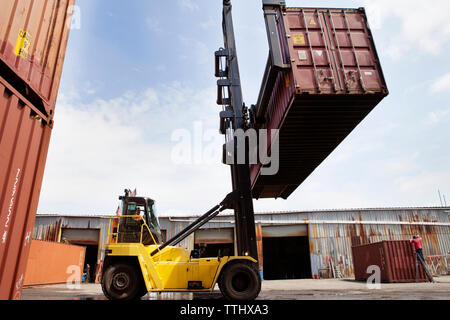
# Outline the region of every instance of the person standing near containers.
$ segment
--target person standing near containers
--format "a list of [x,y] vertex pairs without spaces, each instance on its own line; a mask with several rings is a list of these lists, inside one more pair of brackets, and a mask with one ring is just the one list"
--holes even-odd
[[409,241],[412,243],[413,243],[417,254],[418,254],[422,261],[425,262],[425,260],[423,254],[423,249],[421,244],[422,240],[422,239],[419,235],[415,235],[412,237],[414,238]]

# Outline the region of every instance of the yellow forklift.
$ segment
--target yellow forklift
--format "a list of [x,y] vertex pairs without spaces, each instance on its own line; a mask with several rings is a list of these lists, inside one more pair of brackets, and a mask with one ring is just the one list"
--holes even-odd
[[[224,156],[224,163],[230,165],[233,191],[221,202],[165,243],[161,243],[161,234],[153,200],[134,196],[128,191],[121,198],[123,215],[112,220],[110,227],[110,234],[105,257],[102,281],[103,292],[108,299],[123,300],[138,299],[148,292],[212,292],[217,284],[225,298],[231,300],[253,300],[259,295],[261,288],[261,280],[258,270],[258,261],[252,191],[250,182],[249,151],[248,141],[245,141],[244,150],[237,150],[243,146],[237,143],[236,130],[248,130],[251,125],[250,120],[251,116],[243,101],[232,18],[230,0],[223,0],[223,22],[224,48],[220,48],[215,54],[215,74],[218,79],[218,95],[217,104],[223,106],[220,115],[220,132],[225,135]],[[199,251],[181,248],[176,245],[226,209],[234,210],[235,221],[236,251],[234,256],[199,257]],[[264,7],[270,10],[284,5],[283,1],[263,0]],[[245,161],[238,162],[238,152],[245,152]],[[272,52],[273,61],[280,55]],[[269,38],[277,34],[269,32]]]
[[125,196],[119,197],[122,201],[122,211],[124,215],[111,219],[109,239],[104,264],[104,271],[102,279],[102,289],[107,298],[113,300],[131,300],[138,299],[148,292],[212,292],[217,283],[224,297],[231,300],[254,300],[258,295],[261,288],[261,281],[258,271],[257,260],[248,255],[242,256],[222,256],[201,258],[197,250],[189,250],[175,246],[224,210],[231,208],[235,194],[230,194],[221,204],[216,206],[167,242],[161,244],[161,234],[153,200],[146,198],[130,196],[127,190]]

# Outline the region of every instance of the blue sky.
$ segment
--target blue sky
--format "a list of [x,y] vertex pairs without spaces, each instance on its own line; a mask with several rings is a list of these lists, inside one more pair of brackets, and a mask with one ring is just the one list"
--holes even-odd
[[[161,215],[201,214],[219,201],[231,190],[229,168],[220,163],[220,149],[224,139],[217,133],[219,107],[215,105],[214,51],[223,45],[221,26],[221,0],[170,0],[166,1],[78,0],[80,28],[71,31],[55,118],[55,125],[42,189],[39,213],[80,214],[98,214],[113,213],[124,188],[137,188],[139,194],[156,198]],[[255,200],[255,211],[307,210],[311,209],[414,206],[439,206],[438,188],[450,200],[450,54],[450,1],[437,0],[432,8],[421,0],[308,1],[290,0],[288,6],[323,7],[366,7],[388,85],[391,93],[288,200]],[[233,0],[233,11],[244,98],[248,105],[256,102],[268,52],[265,29],[260,0]],[[173,136],[180,130],[192,133],[192,147],[198,146],[203,153],[201,158],[185,164],[174,163],[172,155],[177,143]],[[195,136],[200,135],[201,146],[196,145]]]

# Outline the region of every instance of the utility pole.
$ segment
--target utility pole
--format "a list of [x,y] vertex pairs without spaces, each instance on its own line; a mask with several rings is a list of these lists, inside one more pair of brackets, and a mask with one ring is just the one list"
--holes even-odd
[[440,201],[441,207],[445,206],[443,204],[443,202],[441,196],[440,190],[438,188],[438,193]]

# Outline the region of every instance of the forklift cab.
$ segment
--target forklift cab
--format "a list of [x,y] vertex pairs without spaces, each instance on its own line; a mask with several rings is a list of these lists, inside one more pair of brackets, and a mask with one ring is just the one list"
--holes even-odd
[[[120,219],[119,228],[119,243],[137,243],[141,241],[141,232],[142,234],[142,242],[144,245],[161,244],[162,240],[162,236],[156,211],[155,201],[149,198],[139,197],[131,197],[126,195],[118,198],[122,201],[122,206],[123,218]],[[143,226],[145,222],[147,227]]]

